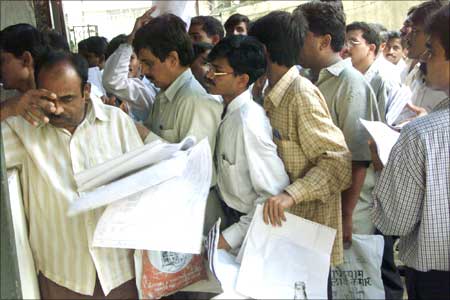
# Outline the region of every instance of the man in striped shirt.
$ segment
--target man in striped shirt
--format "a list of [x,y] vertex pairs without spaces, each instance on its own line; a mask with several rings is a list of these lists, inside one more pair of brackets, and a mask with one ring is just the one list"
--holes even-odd
[[[67,217],[68,206],[79,197],[73,175],[143,145],[142,141],[131,119],[117,108],[103,105],[99,100],[91,101],[89,95],[90,87],[87,82],[88,72],[87,62],[76,54],[49,52],[35,66],[35,76],[38,89],[45,90],[51,95],[44,98],[35,98],[25,97],[17,101],[9,102],[3,107],[5,120],[1,124],[2,134],[4,139],[6,164],[7,168],[18,168],[20,172],[25,211],[29,226],[29,237],[36,268],[39,273],[39,283],[42,299],[137,299],[132,251],[123,249],[96,248],[91,245],[96,224],[103,211],[103,207],[74,217]],[[37,107],[41,109],[41,122],[25,120],[21,114],[27,114],[28,107]]]

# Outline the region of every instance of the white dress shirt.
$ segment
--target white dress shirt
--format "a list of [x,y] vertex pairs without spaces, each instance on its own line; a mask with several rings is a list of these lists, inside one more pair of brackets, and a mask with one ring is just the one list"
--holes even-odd
[[149,80],[142,80],[139,78],[128,78],[130,58],[133,52],[132,46],[126,43],[120,45],[116,51],[108,58],[105,64],[103,72],[103,85],[106,91],[116,96],[121,100],[126,102],[129,108],[131,115],[138,121],[143,121],[147,120],[156,96],[158,90]]
[[277,154],[277,148],[272,139],[272,128],[263,108],[252,100],[250,92],[247,90],[230,102],[218,131],[215,155],[215,162],[217,166],[217,175],[219,191],[224,202],[230,207],[244,214],[237,223],[233,224],[223,232],[223,236],[229,245],[234,249],[238,248],[242,243],[247,231],[257,204],[263,204],[270,196],[279,194],[290,183],[282,161]]

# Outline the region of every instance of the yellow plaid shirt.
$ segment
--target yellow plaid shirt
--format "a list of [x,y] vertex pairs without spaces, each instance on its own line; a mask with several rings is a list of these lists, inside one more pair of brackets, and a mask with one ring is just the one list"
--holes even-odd
[[350,186],[351,180],[351,155],[348,149],[341,131],[333,123],[324,98],[318,89],[308,80],[300,76],[295,65],[280,79],[272,89],[267,91],[264,106],[273,127],[274,140],[278,148],[278,152],[283,161],[291,183],[284,191],[291,195],[296,203],[291,209],[292,213],[304,218],[336,229],[337,233],[332,253],[331,264],[337,265],[343,262],[342,227],[341,204],[341,192]]

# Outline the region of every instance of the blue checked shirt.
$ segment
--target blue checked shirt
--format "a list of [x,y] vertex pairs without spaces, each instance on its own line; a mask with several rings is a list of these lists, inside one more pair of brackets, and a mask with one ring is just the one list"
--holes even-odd
[[386,235],[400,235],[399,249],[400,253],[400,258],[407,266],[420,271],[438,270],[449,271],[450,260],[450,145],[449,102],[448,98],[443,101],[427,116],[418,119],[405,126],[398,141],[392,150],[389,160],[380,177],[373,191],[374,205],[372,212],[372,218],[375,225]]

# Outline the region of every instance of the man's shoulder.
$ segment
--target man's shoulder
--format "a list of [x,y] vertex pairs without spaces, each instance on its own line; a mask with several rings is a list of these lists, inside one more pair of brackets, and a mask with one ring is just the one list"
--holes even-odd
[[408,136],[413,138],[422,136],[423,137],[428,135],[431,133],[438,135],[443,135],[450,136],[450,126],[449,122],[450,116],[450,111],[448,107],[432,112],[425,116],[417,118],[409,123],[403,127],[402,131],[402,135]]

